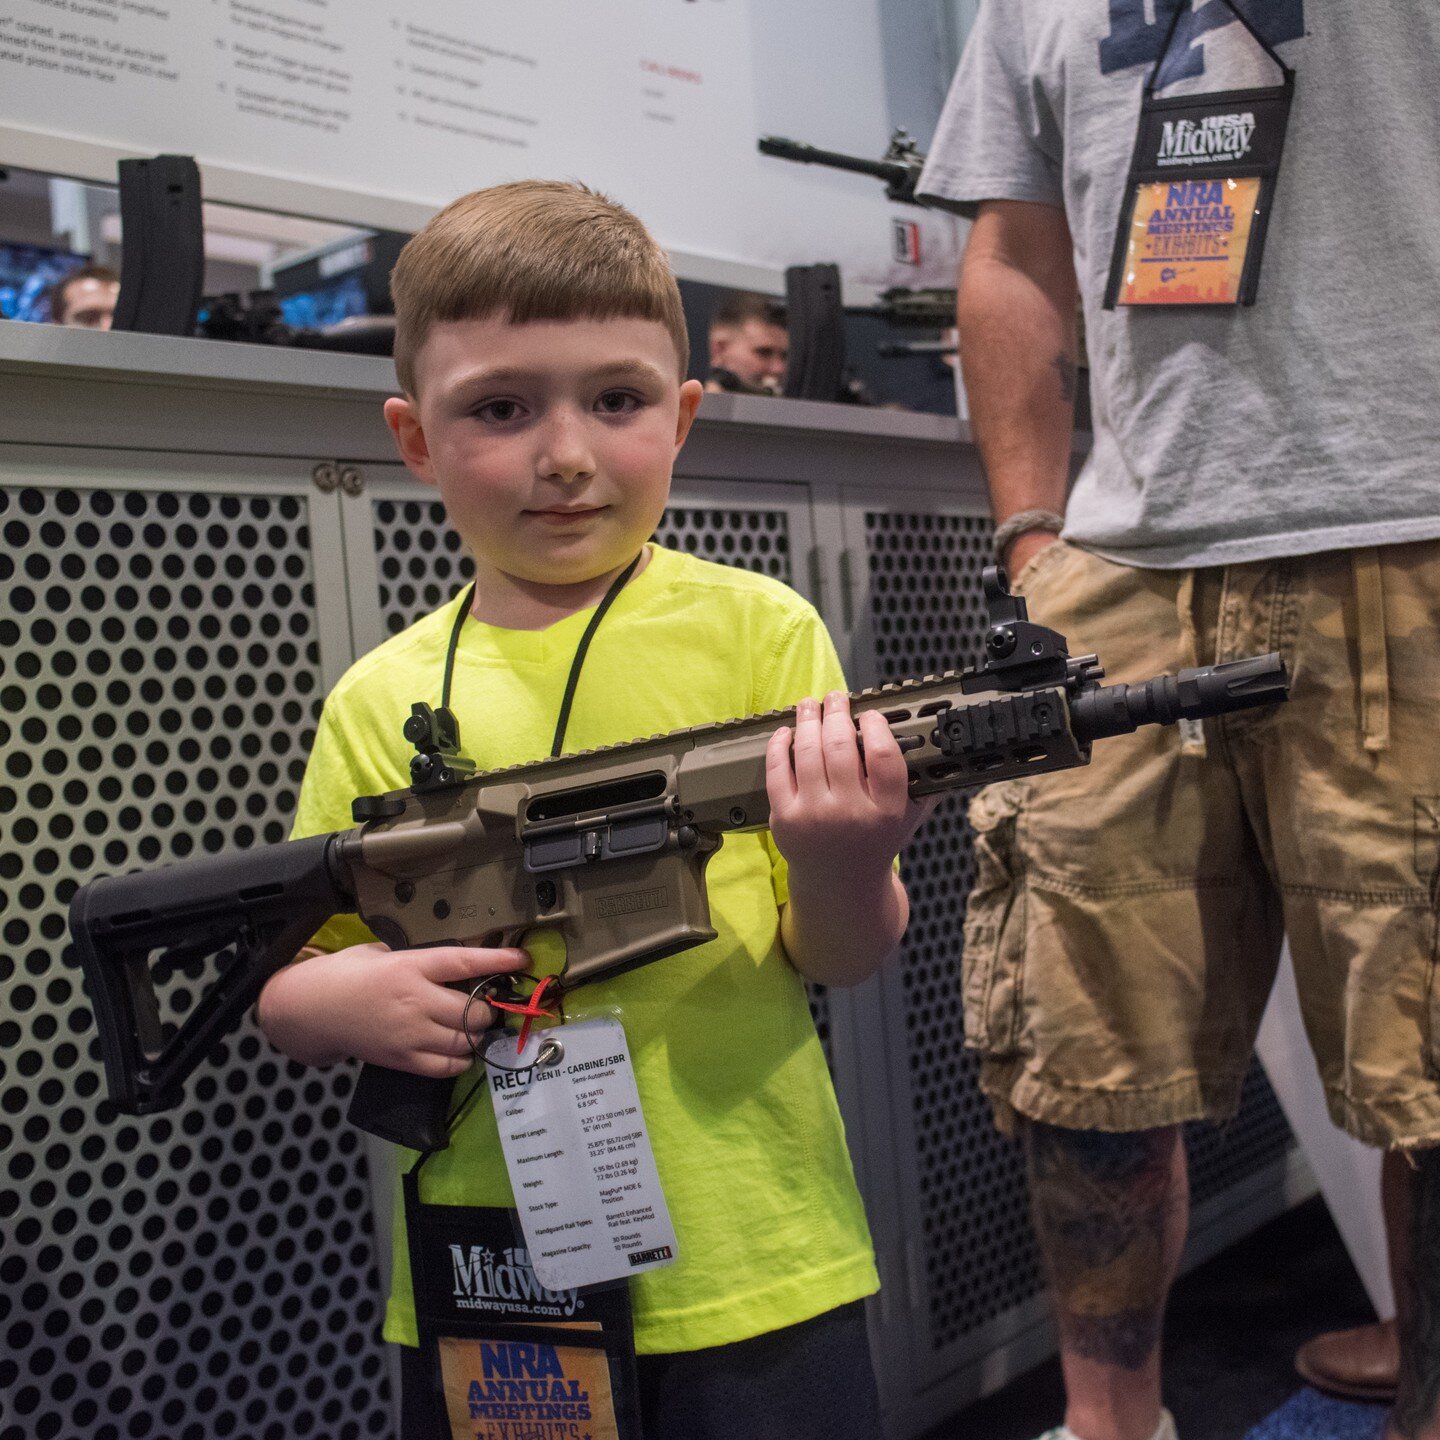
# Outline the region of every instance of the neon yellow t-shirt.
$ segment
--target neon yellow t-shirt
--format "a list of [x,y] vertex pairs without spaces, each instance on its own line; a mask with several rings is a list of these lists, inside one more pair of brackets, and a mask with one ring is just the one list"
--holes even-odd
[[[707,868],[707,887],[718,940],[574,992],[566,1007],[570,1018],[617,1009],[623,1020],[660,1176],[677,1233],[678,1261],[632,1279],[637,1351],[662,1354],[730,1343],[811,1318],[879,1289],[871,1245],[829,1076],[801,981],[779,944],[779,911],[787,896],[785,864],[766,832],[728,837]],[[779,708],[845,685],[832,643],[813,607],[779,582],[654,546],[649,564],[621,593],[596,633],[584,664],[565,739],[566,752]],[[415,700],[438,704],[447,645],[459,598],[374,650],[352,667],[327,700],[302,788],[294,833],[296,838],[349,827],[352,798],[407,786],[410,749],[400,729]],[[451,699],[464,751],[484,770],[547,756],[571,660],[591,613],[587,610],[540,631],[511,631],[467,620],[459,642]],[[512,1205],[491,1106],[482,1098],[422,1174],[422,1198],[432,1204]],[[408,1265],[397,1193],[394,1279],[384,1328],[387,1340],[417,1344]],[[330,951],[371,938],[357,918],[332,919],[314,942]]]

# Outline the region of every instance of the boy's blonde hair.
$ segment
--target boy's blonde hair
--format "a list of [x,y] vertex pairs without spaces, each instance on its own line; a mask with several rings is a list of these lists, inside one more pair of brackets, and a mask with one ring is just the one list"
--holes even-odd
[[433,323],[505,315],[510,322],[628,317],[656,320],[665,325],[676,345],[681,379],[688,368],[689,344],[678,287],[665,254],[630,210],[579,183],[529,180],[498,185],[460,197],[432,218],[403,248],[390,280],[396,315],[395,367],[405,393],[415,395],[415,361]]

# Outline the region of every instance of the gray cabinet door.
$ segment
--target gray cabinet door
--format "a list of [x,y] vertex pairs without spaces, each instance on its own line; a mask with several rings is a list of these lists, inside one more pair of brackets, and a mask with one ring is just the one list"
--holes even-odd
[[[97,1033],[65,922],[68,903],[78,885],[100,876],[286,839],[322,696],[347,659],[348,629],[336,502],[312,488],[309,462],[0,447],[0,935],[0,1150],[9,1156],[0,1183],[0,1372],[2,1406],[26,1435],[259,1433],[389,1434],[389,1397],[379,1324],[383,1307],[362,1137],[344,1122],[351,1068],[309,1071],[277,1055],[249,1019],[211,1051],[175,1109],[143,1118],[119,1116],[105,1096]],[[214,974],[182,957],[158,986],[165,1020],[190,1012]]]
[[[976,1059],[964,1049],[961,1007],[961,926],[974,866],[963,797],[946,798],[902,858],[902,872],[911,900],[911,922],[897,962],[885,973],[882,990],[883,1035],[875,1042],[887,1065],[887,1113],[870,1131],[890,1136],[893,1182],[887,1213],[872,1215],[887,1288],[877,1350],[893,1434],[912,1434],[910,1416],[928,1393],[978,1359],[1044,1322],[1043,1286],[1029,1232],[1023,1167],[1018,1146],[995,1133],[976,1081]],[[979,577],[989,560],[991,523],[978,495],[888,488],[847,488],[841,493],[845,557],[841,584],[849,585],[856,669],[873,685],[962,667],[978,660],[986,619]]]

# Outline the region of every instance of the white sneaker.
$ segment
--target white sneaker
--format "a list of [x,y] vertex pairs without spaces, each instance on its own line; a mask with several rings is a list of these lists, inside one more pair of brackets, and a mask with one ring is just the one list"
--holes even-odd
[[[1162,1409],[1161,1420],[1150,1440],[1178,1440],[1177,1431],[1173,1417],[1167,1409]],[[1043,1433],[1037,1440],[1083,1440],[1064,1424]]]

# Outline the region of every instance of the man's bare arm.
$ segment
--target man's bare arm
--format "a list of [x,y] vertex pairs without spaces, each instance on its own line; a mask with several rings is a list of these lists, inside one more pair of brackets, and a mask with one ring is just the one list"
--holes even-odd
[[[1063,513],[1068,483],[1076,382],[1076,285],[1070,233],[1064,212],[1056,206],[1017,201],[983,202],[970,235],[961,272],[957,310],[963,378],[997,523],[1021,511],[1038,508]],[[1005,558],[1013,574],[1055,536],[1034,530],[1013,541]]]

